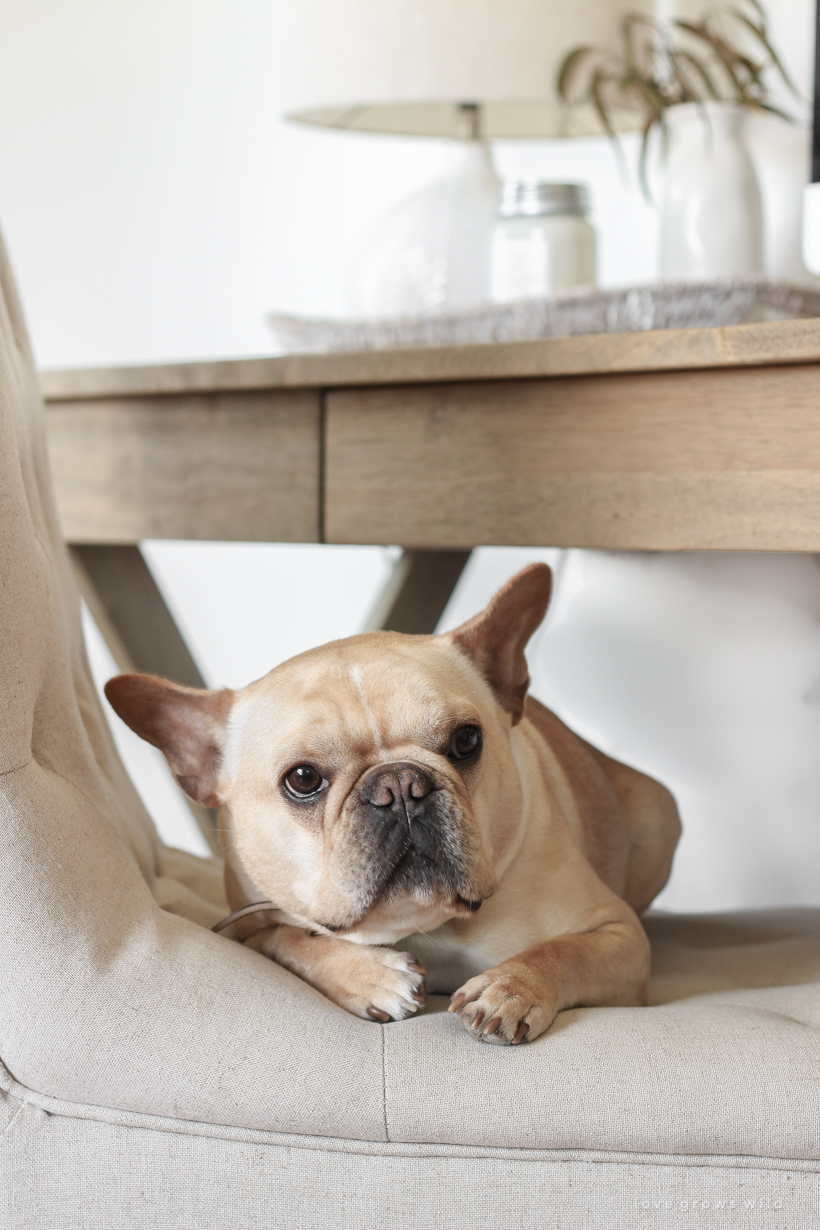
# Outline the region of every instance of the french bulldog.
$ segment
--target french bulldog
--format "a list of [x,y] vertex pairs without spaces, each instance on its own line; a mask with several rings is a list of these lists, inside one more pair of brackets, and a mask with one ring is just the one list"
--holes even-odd
[[[425,981],[430,992],[452,994],[450,1008],[475,1038],[508,1045],[534,1039],[546,1031],[560,1010],[581,1005],[644,1004],[651,956],[639,917],[666,882],[681,828],[674,799],[661,784],[592,748],[527,693],[529,681],[524,648],[546,613],[552,581],[548,566],[535,563],[507,582],[482,613],[452,632],[432,637],[372,631],[300,654],[241,690],[194,691],[152,676],[131,674],[109,680],[105,693],[116,712],[136,733],[163,751],[180,786],[195,802],[220,809],[227,897],[233,912],[256,906],[234,923],[245,943],[295,973],[352,1014],[382,1022],[406,1018],[423,1006]],[[406,939],[413,955],[395,947]]]

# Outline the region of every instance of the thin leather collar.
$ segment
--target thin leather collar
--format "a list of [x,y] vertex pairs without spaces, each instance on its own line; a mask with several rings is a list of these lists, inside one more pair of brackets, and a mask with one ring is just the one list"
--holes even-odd
[[263,901],[248,905],[230,914],[212,927],[212,932],[217,933],[222,931],[231,925],[236,921],[244,917],[254,913],[276,908],[273,902],[269,901]]

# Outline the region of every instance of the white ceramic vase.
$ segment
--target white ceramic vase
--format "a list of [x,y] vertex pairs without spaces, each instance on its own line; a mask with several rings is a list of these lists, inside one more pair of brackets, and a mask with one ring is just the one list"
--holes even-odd
[[733,103],[712,101],[701,104],[686,103],[668,109],[665,120],[667,143],[664,190],[662,200],[660,269],[663,280],[710,280],[763,272],[763,221],[760,189],[753,164],[742,135],[747,112]]

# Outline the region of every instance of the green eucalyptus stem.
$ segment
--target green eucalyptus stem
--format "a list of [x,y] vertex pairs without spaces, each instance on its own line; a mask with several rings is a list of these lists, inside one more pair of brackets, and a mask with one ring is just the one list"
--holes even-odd
[[[614,110],[625,105],[637,111],[642,134],[638,176],[645,196],[650,199],[647,177],[648,146],[653,128],[661,126],[667,109],[680,104],[723,100],[795,123],[794,118],[773,103],[765,78],[773,73],[802,104],[802,99],[770,38],[767,15],[760,0],[740,0],[740,4],[722,4],[708,10],[696,21],[675,20],[667,30],[642,13],[626,13],[620,24],[622,51],[614,52],[591,45],[577,46],[568,52],[558,69],[556,85],[559,98],[567,102],[591,104],[623,159],[612,116]],[[744,44],[739,46],[725,30],[734,23]]]

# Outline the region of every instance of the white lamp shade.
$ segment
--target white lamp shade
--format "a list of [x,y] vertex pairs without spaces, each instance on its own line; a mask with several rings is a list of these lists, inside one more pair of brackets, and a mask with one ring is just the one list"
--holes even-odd
[[556,101],[555,81],[559,63],[570,48],[581,43],[620,49],[619,25],[625,11],[654,12],[651,0],[492,0],[326,0],[303,0],[289,6],[284,22],[292,55],[293,104],[289,110],[348,104],[441,100],[486,102],[510,100]]

